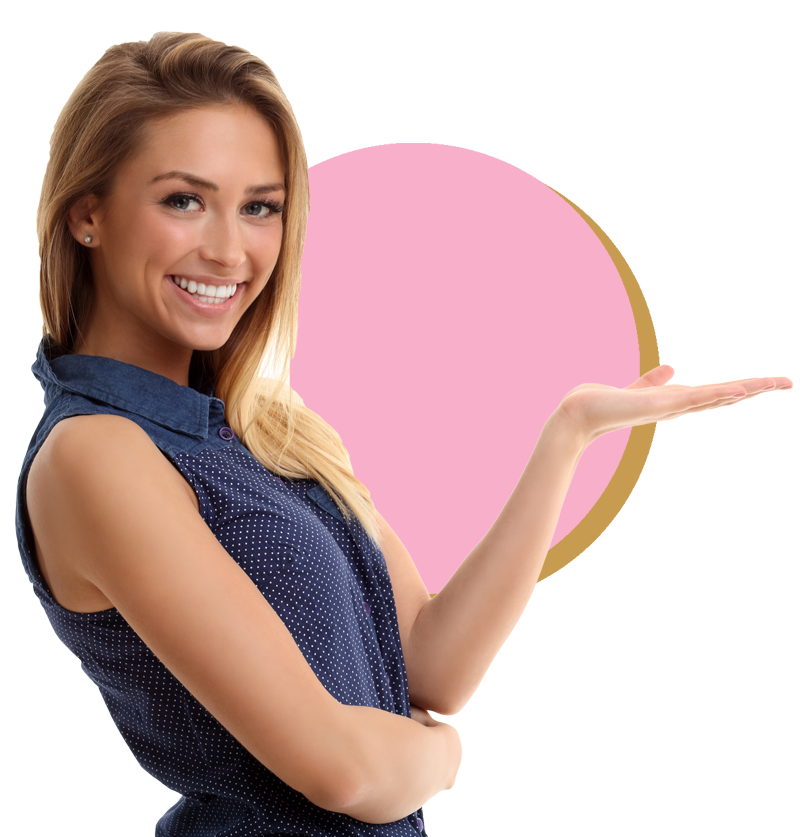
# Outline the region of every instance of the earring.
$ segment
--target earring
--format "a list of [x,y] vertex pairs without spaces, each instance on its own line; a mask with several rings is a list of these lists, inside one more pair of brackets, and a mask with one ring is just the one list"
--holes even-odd
[[93,235],[88,234],[84,236],[84,241],[87,245],[91,243],[93,239]]

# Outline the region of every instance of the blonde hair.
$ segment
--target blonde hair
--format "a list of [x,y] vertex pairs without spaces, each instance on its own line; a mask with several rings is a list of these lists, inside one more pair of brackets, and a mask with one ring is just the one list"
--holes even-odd
[[[277,137],[285,167],[286,191],[282,241],[277,263],[266,287],[238,323],[227,342],[217,350],[194,352],[191,370],[212,380],[216,395],[225,402],[227,421],[255,457],[270,470],[289,478],[312,478],[321,483],[347,518],[355,515],[375,542],[379,539],[379,522],[367,488],[354,476],[347,452],[335,430],[305,406],[289,385],[289,370],[296,343],[302,256],[309,202],[307,159],[296,118],[270,67],[247,51],[197,34],[162,32],[145,41],[120,44],[109,48],[78,84],[55,123],[37,217],[41,264],[40,295],[45,330],[66,354],[74,351],[93,301],[93,284],[87,249],[77,243],[67,225],[68,212],[77,201],[91,194],[103,198],[111,192],[117,170],[136,152],[151,120],[188,109],[213,104],[237,103],[251,106],[269,122]],[[278,375],[272,379],[261,377],[260,370],[270,353]]]

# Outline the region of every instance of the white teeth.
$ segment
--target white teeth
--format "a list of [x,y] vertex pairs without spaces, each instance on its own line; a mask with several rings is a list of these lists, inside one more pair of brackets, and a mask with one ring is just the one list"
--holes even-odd
[[207,304],[217,304],[225,301],[234,295],[238,289],[238,284],[217,286],[213,284],[198,283],[194,280],[188,280],[184,277],[172,276],[174,283],[190,294],[194,295],[201,301]]

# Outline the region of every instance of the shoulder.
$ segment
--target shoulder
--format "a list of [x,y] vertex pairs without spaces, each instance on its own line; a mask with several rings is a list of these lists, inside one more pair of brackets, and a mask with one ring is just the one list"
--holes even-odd
[[[127,529],[126,520],[135,510],[140,496],[158,496],[164,508],[197,499],[192,489],[141,428],[131,420],[115,415],[95,414],[67,417],[53,427],[32,462],[28,475],[24,501],[31,526],[31,550],[42,574],[56,600],[67,609],[85,612],[107,608],[113,605],[87,577],[89,566],[99,551],[108,552],[111,541],[107,531],[123,533]],[[141,531],[150,524],[141,523]]]
[[65,532],[74,529],[72,525],[65,527],[68,518],[83,529],[93,526],[99,518],[114,519],[126,513],[142,494],[159,497],[165,502],[187,499],[192,491],[183,477],[143,430],[133,421],[119,415],[96,414],[66,417],[54,426],[33,460],[28,477],[26,493],[29,516],[35,528]]
[[102,448],[122,441],[137,444],[139,440],[153,444],[147,435],[137,423],[123,416],[109,413],[98,413],[87,415],[75,415],[60,420],[50,432],[43,446],[47,445],[52,449],[67,453],[71,446],[78,444],[88,446],[96,445]]
[[86,500],[92,495],[100,493],[107,499],[105,492],[113,488],[120,490],[126,485],[137,487],[179,475],[170,462],[138,424],[122,416],[105,414],[71,416],[58,422],[50,432],[33,460],[28,480],[28,499],[42,490],[63,494],[68,490],[72,493],[79,492]]

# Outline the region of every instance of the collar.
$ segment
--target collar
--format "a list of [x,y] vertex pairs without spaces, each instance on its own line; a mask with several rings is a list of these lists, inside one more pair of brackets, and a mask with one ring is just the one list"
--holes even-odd
[[104,357],[76,354],[59,354],[59,349],[50,336],[46,335],[40,343],[32,372],[44,388],[46,405],[65,392],[89,398],[114,408],[135,414],[171,430],[202,440],[207,439],[211,410],[223,415],[224,403],[218,398],[178,384],[165,377],[139,367]]

